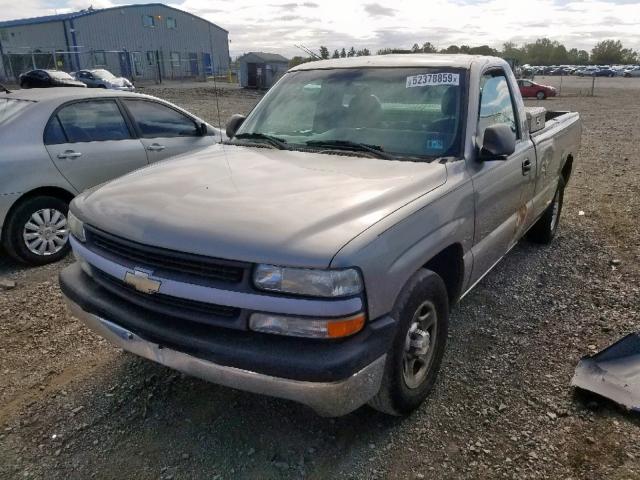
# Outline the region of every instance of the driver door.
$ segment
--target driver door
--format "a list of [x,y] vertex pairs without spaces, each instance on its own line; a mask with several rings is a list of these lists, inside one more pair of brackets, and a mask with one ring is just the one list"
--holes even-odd
[[527,132],[522,132],[517,114],[517,105],[511,92],[505,72],[501,69],[496,69],[483,74],[481,81],[481,95],[480,112],[477,124],[477,139],[482,140],[486,127],[499,123],[507,124],[517,137],[515,152],[506,159],[498,160],[473,161],[471,166],[476,202],[476,210],[474,244],[474,263],[471,281],[475,282],[506,254],[522,235],[533,194],[535,170],[535,151]]

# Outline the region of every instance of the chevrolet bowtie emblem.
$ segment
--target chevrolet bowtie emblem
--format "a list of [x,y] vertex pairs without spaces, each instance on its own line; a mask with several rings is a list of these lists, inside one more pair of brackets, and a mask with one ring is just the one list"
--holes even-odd
[[148,273],[146,272],[134,269],[134,272],[129,271],[125,273],[124,282],[137,290],[137,291],[148,294],[153,294],[158,292],[161,285],[161,281],[150,278]]

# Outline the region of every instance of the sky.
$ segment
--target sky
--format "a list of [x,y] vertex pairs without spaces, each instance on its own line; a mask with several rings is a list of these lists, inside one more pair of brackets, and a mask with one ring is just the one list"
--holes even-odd
[[[315,51],[323,44],[332,52],[343,47],[368,48],[373,52],[384,47],[409,48],[415,43],[430,42],[440,49],[452,44],[476,46],[486,44],[499,49],[505,41],[515,41],[518,45],[544,36],[559,41],[568,48],[591,49],[598,41],[611,38],[621,40],[625,46],[640,50],[640,0],[527,0],[396,0],[392,2],[337,0],[185,0],[167,3],[172,6],[203,17],[229,31],[230,53],[233,58],[247,51],[263,51],[280,53],[288,57],[302,54],[294,45],[303,45]],[[0,0],[0,20],[64,13],[90,7],[99,8],[132,3],[149,3],[155,0],[137,2],[113,0]]]

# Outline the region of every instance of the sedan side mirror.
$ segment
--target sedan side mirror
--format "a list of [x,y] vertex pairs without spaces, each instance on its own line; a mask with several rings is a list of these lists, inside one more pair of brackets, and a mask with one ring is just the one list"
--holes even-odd
[[245,116],[238,114],[234,114],[227,123],[226,128],[226,133],[228,138],[232,138],[245,120],[246,118]]
[[199,136],[206,136],[208,132],[208,130],[207,125],[203,122],[204,123],[200,123],[198,127],[198,132],[197,132]]
[[484,132],[482,143],[480,147],[480,160],[503,160],[515,152],[516,135],[508,125],[504,124],[495,124],[486,128]]

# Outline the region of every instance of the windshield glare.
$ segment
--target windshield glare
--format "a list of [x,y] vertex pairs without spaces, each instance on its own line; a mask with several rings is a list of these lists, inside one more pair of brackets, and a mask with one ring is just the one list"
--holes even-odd
[[446,68],[358,68],[290,72],[270,91],[245,121],[237,133],[262,133],[280,138],[293,146],[305,146],[308,141],[349,141],[378,147],[396,156],[426,157],[459,156],[461,145],[462,116],[461,108],[465,79],[464,70]]
[[73,79],[68,73],[60,71],[48,71],[49,75],[53,78],[64,80],[73,80]]
[[116,78],[112,73],[108,71],[103,69],[98,69],[100,70],[93,70],[92,73],[95,77],[100,78],[98,79],[108,80]]

